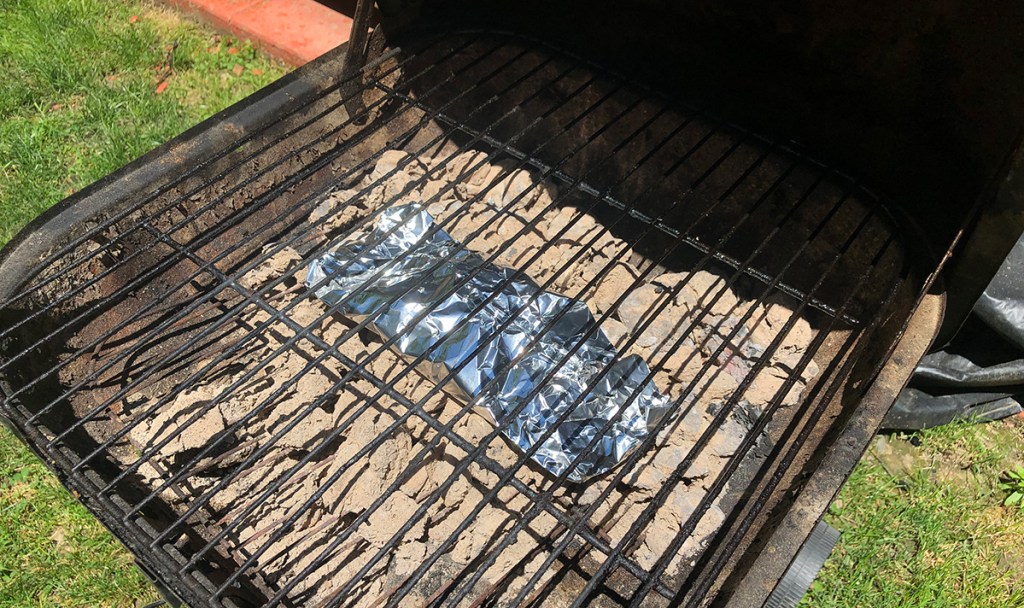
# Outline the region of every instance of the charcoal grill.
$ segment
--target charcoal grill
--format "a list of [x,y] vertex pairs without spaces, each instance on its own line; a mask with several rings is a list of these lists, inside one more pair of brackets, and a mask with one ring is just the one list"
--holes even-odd
[[[1002,233],[956,257],[948,276],[989,274],[1019,233],[1016,196],[1001,185],[1017,142],[1004,107],[962,105],[947,116],[929,97],[884,89],[898,71],[859,81],[835,104],[838,84],[822,69],[850,67],[859,51],[838,50],[823,60],[800,45],[822,31],[851,33],[866,21],[916,29],[921,20],[845,14],[839,25],[831,9],[766,9],[741,17],[716,9],[678,9],[655,2],[640,12],[609,5],[502,3],[381,3],[370,33],[370,2],[360,2],[351,44],[328,54],[54,207],[8,244],[0,261],[3,418],[172,596],[192,605],[761,605],[765,602],[852,468],[916,362],[940,330],[947,295],[938,280],[954,246],[976,219],[1003,218]],[[634,511],[625,508],[624,490],[665,448],[654,435],[598,482],[577,484],[539,472],[527,453],[496,456],[504,444],[497,431],[468,436],[461,424],[477,415],[464,407],[451,416],[430,406],[447,387],[420,382],[410,360],[379,369],[389,345],[328,307],[300,314],[311,300],[300,268],[341,240],[356,236],[467,152],[500,173],[477,194],[453,196],[459,177],[424,199],[456,204],[441,224],[453,226],[508,176],[529,175],[522,192],[504,197],[495,218],[517,217],[516,229],[489,240],[487,223],[463,235],[463,246],[495,259],[525,249],[512,267],[525,274],[586,216],[598,227],[537,281],[554,290],[568,272],[580,277],[570,296],[592,304],[595,290],[612,284],[614,297],[594,315],[606,321],[631,293],[670,273],[683,279],[659,289],[675,296],[702,271],[718,278],[701,289],[696,306],[649,356],[652,372],[674,373],[684,347],[703,353],[683,393],[709,390],[700,378],[717,376],[765,323],[763,303],[784,305],[770,341],[688,436],[689,447]],[[356,511],[331,512],[358,483],[361,459],[382,455],[406,428],[419,429],[405,460],[387,465],[394,475]],[[392,520],[392,499],[440,451],[451,457],[447,476],[416,498],[414,512]],[[521,213],[528,192],[550,186],[549,211],[569,218],[555,237],[524,247],[537,225]],[[799,326],[810,329],[806,344],[756,409],[748,407],[752,391]],[[460,562],[451,556],[489,510],[502,510],[506,518]],[[746,430],[703,476],[691,471],[739,416]],[[426,531],[448,526],[404,572],[393,567],[399,547]],[[338,408],[338,417],[275,461],[290,432]],[[658,298],[623,343],[629,349],[665,312],[669,299]],[[693,495],[688,516],[669,529],[658,527],[660,508]],[[355,426],[368,411],[383,421],[369,441],[346,452]],[[281,401],[313,377],[327,380],[294,410],[283,411]],[[219,414],[249,391],[255,378],[275,387],[231,416]],[[683,423],[694,399],[681,399],[660,426],[667,432]],[[598,237],[628,244],[591,265]],[[269,274],[260,271],[284,251],[293,252],[298,263]],[[465,505],[444,509],[455,483],[472,486]],[[396,190],[387,181],[420,160],[426,167]],[[273,416],[281,419],[258,441],[241,432]],[[946,51],[952,61],[974,56],[941,47],[914,59],[924,65]],[[686,547],[711,512],[721,516],[695,546]],[[347,193],[338,205],[316,211],[339,188]],[[612,269],[625,262],[636,271],[625,281]],[[156,426],[148,444],[135,441],[137,431]],[[309,491],[290,503],[279,502],[301,485]],[[192,435],[217,412],[214,431]],[[371,521],[385,536],[366,539]],[[952,311],[971,294],[950,296]],[[246,478],[246,492],[224,498]]]

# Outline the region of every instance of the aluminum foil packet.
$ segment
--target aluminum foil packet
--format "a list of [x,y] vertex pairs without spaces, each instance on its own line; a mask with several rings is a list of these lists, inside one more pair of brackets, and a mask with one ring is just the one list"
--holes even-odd
[[[554,476],[564,473],[574,459],[584,454],[567,478],[577,482],[608,472],[643,441],[669,409],[669,400],[648,380],[649,367],[638,355],[620,357],[604,333],[597,328],[561,366],[562,360],[596,322],[585,303],[542,290],[525,275],[510,281],[515,271],[488,263],[435,227],[433,218],[417,203],[385,209],[373,229],[360,240],[343,243],[310,264],[306,281],[318,297],[355,321],[373,318],[368,327],[386,339],[399,336],[393,347],[410,361],[426,354],[418,370],[436,384],[458,370],[443,388],[450,394],[483,410],[510,441],[524,451],[541,442],[532,458]],[[554,431],[545,440],[542,436],[555,425]],[[570,409],[564,421],[557,420]],[[593,448],[587,447],[600,435]]]

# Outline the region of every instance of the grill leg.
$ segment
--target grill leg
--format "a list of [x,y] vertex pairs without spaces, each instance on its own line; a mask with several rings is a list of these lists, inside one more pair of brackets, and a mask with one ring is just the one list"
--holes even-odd
[[829,556],[840,537],[840,532],[823,521],[820,520],[766,602],[764,608],[794,608],[806,593],[815,578]]
[[373,4],[373,0],[358,0],[356,6],[343,69],[343,78],[351,77],[365,65],[367,57],[367,46],[370,14]]
[[153,575],[145,565],[139,561],[135,560],[137,566],[146,576],[158,591],[163,599],[157,601],[144,607],[144,608],[157,607],[162,607],[181,608],[183,604],[180,599],[160,582],[159,578]]

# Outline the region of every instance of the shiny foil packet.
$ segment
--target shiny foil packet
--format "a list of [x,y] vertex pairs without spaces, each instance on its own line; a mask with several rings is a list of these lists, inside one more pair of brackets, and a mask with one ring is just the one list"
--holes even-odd
[[[669,402],[647,378],[650,369],[639,356],[620,357],[603,332],[596,329],[564,363],[558,365],[596,321],[584,303],[542,290],[526,276],[510,280],[515,271],[488,263],[434,226],[433,218],[417,203],[385,209],[373,230],[359,240],[344,243],[310,264],[306,281],[318,297],[355,321],[372,318],[369,327],[385,339],[400,336],[393,347],[410,361],[426,353],[418,370],[436,384],[458,370],[442,388],[452,395],[483,410],[507,438],[524,451],[541,442],[532,458],[553,475],[562,475],[576,457],[583,455],[567,478],[577,482],[609,471],[647,436],[668,410]],[[545,439],[541,437],[555,425],[554,432]],[[564,421],[557,420],[570,409]]]

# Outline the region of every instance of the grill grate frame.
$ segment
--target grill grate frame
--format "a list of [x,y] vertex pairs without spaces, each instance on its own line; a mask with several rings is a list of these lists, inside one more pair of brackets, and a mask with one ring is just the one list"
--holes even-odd
[[[894,271],[882,263],[891,264],[890,253],[899,247],[898,239],[887,237],[865,273],[854,282],[858,287],[875,278],[875,272],[889,271],[895,277],[875,302],[881,312],[871,318],[862,318],[862,311],[848,311],[859,306],[852,299],[835,306],[818,296],[818,289],[830,275],[824,274],[806,291],[782,281],[791,266],[784,266],[781,272],[769,274],[759,270],[753,264],[772,240],[762,240],[746,260],[730,254],[637,209],[611,193],[618,185],[599,187],[561,168],[576,155],[570,154],[561,163],[537,159],[536,142],[532,152],[517,147],[517,139],[494,135],[491,131],[470,125],[465,113],[455,120],[442,103],[440,107],[423,100],[430,97],[421,90],[416,97],[403,93],[402,85],[410,88],[424,72],[405,74],[398,83],[388,82],[389,77],[407,63],[397,63],[383,68],[383,74],[365,74],[366,82],[352,93],[341,86],[328,91],[310,104],[311,120],[305,115],[293,131],[285,124],[284,135],[272,137],[267,144],[255,145],[261,134],[255,133],[244,138],[234,150],[243,150],[242,159],[225,155],[208,166],[184,173],[178,183],[186,184],[193,177],[212,169],[213,180],[198,177],[193,185],[175,193],[173,187],[154,193],[152,203],[173,192],[164,205],[157,204],[156,212],[150,212],[149,217],[137,217],[148,201],[132,205],[75,239],[39,264],[51,272],[34,279],[26,289],[4,302],[4,310],[25,308],[25,304],[65,280],[75,268],[84,268],[95,260],[111,260],[108,267],[71,286],[63,299],[50,301],[28,313],[0,334],[0,340],[12,338],[38,319],[63,314],[63,309],[82,305],[72,301],[110,279],[146,255],[156,256],[160,261],[149,268],[149,272],[140,274],[123,286],[120,291],[87,303],[83,317],[111,303],[116,303],[174,266],[188,265],[192,269],[177,284],[165,286],[171,294],[179,285],[198,284],[202,297],[181,308],[176,302],[166,308],[177,311],[156,325],[147,338],[140,338],[139,342],[153,341],[180,322],[203,316],[202,306],[215,301],[218,294],[228,294],[219,304],[232,304],[215,318],[226,321],[249,307],[263,310],[273,322],[252,330],[253,337],[277,324],[288,327],[292,333],[282,351],[304,341],[320,352],[309,367],[332,361],[348,371],[336,386],[342,386],[351,377],[371,382],[382,393],[406,409],[402,416],[417,416],[437,433],[436,439],[452,442],[475,456],[466,458],[502,477],[504,480],[535,503],[532,512],[546,512],[562,524],[549,561],[552,564],[567,552],[575,554],[564,561],[568,569],[590,549],[607,556],[582,591],[611,593],[611,587],[629,588],[639,586],[638,590],[631,590],[635,604],[644,601],[650,591],[665,598],[674,598],[681,586],[665,579],[661,571],[665,562],[655,572],[647,572],[623,553],[622,548],[630,543],[646,523],[639,519],[628,538],[613,548],[587,523],[587,513],[559,505],[553,491],[559,484],[555,483],[544,491],[535,490],[513,477],[516,470],[527,462],[525,456],[510,470],[485,456],[483,448],[469,445],[453,429],[423,409],[423,399],[417,404],[394,389],[396,378],[386,381],[366,369],[366,362],[353,361],[319,338],[313,330],[316,324],[301,325],[288,316],[288,308],[275,303],[282,296],[294,295],[293,291],[270,295],[283,277],[252,292],[238,281],[247,272],[271,256],[272,251],[240,257],[233,247],[222,247],[216,237],[236,235],[244,222],[265,213],[272,203],[286,195],[290,188],[302,189],[319,172],[329,172],[331,165],[349,153],[360,160],[345,170],[353,174],[370,166],[382,153],[402,141],[401,137],[389,137],[387,145],[374,148],[376,153],[365,154],[358,148],[362,142],[369,142],[386,125],[401,124],[400,113],[416,108],[421,114],[414,125],[423,125],[427,121],[442,125],[440,138],[463,137],[463,147],[488,146],[487,159],[512,161],[512,166],[529,167],[541,176],[558,180],[564,189],[615,209],[624,217],[640,222],[650,229],[639,238],[658,231],[679,246],[697,250],[703,265],[721,262],[736,267],[725,289],[748,275],[766,282],[761,298],[766,298],[780,291],[797,298],[798,306],[792,324],[805,309],[813,309],[833,320],[818,334],[818,344],[805,355],[800,365],[807,365],[832,335],[831,328],[844,328],[850,335],[840,344],[829,347],[835,352],[832,363],[802,406],[811,413],[811,422],[802,425],[798,435],[812,429],[823,408],[842,387],[842,383],[865,346],[860,337],[870,334],[883,321],[890,301],[898,299],[909,271],[905,264]],[[151,491],[135,502],[125,502],[121,496],[133,471],[130,467],[103,478],[96,461],[103,460],[115,440],[125,434],[119,430],[86,454],[80,454],[69,444],[85,430],[86,425],[114,407],[130,388],[137,388],[148,376],[130,378],[128,385],[98,403],[74,421],[54,428],[54,413],[66,399],[132,355],[132,350],[121,352],[41,408],[23,406],[23,397],[52,380],[57,370],[50,368],[6,394],[6,407],[12,410],[17,426],[35,435],[35,440],[47,454],[63,454],[63,461],[52,460],[69,475],[81,492],[102,506],[118,514],[119,524],[152,551],[164,553],[169,561],[178,562],[176,576],[185,580],[207,567],[212,555],[223,549],[219,542],[227,535],[224,525],[230,523],[194,520],[204,506],[198,501],[187,512],[174,515],[174,520],[158,531],[146,523],[146,516],[159,501],[158,491]],[[858,230],[849,234],[842,253],[859,244],[860,231],[874,225],[872,222],[888,222],[883,205],[854,184],[826,167],[814,164],[783,147],[757,140],[695,111],[679,124],[679,130],[669,129],[667,141],[686,128],[708,120],[713,126],[698,139],[691,152],[677,159],[677,168],[690,162],[695,154],[717,137],[727,134],[734,138],[725,155],[717,155],[711,165],[693,182],[688,197],[680,197],[676,205],[699,198],[699,187],[750,139],[764,147],[722,196],[722,201],[738,192],[748,178],[774,154],[790,160],[791,168],[782,172],[777,183],[782,184],[800,170],[812,167],[817,172],[806,196],[799,198],[794,210],[824,181],[844,183],[852,194],[871,203]],[[246,237],[251,239],[260,233],[291,234],[288,240],[277,241],[278,248],[289,245],[301,247],[305,256],[315,255],[330,243],[309,244],[309,228],[302,223],[309,206],[331,183],[321,183],[320,187],[310,187],[293,206],[294,209],[283,214],[271,212],[259,229],[246,231]],[[219,601],[230,602],[239,589],[250,589],[250,593],[267,595],[272,603],[283,600],[288,592],[287,586],[274,590],[255,573],[245,569],[257,559],[254,553],[237,570],[223,575],[218,582],[201,583],[197,592],[212,606]],[[166,211],[181,205],[183,201],[218,189],[218,181],[237,178],[232,169],[279,155],[278,162],[265,165],[166,227],[159,220]],[[142,311],[134,310],[132,316],[110,325],[95,344],[86,342],[57,366],[71,365],[77,357],[102,354],[105,341],[140,322],[139,314],[153,314],[160,311],[161,297],[152,297],[147,301],[151,307]],[[322,118],[375,91],[368,103],[361,103],[354,117],[334,131],[329,130],[295,150],[291,139],[305,134],[304,129],[317,128],[317,117]],[[208,338],[216,340],[217,322],[190,337],[190,340],[164,353],[157,362],[151,362],[152,375],[169,365],[187,366],[191,350]],[[757,433],[753,433],[746,439],[734,459],[730,460],[728,473],[721,474],[715,492],[705,497],[697,514],[676,538],[678,548],[726,483],[743,464],[743,456],[753,448]],[[80,319],[68,318],[63,327],[43,335],[38,344],[25,345],[22,354],[8,356],[0,363],[0,371],[10,385],[9,371],[31,353],[62,340],[66,328],[79,325]],[[458,59],[459,54],[480,44],[474,36],[437,39],[425,48],[411,54],[404,61],[411,62],[439,48],[442,55]],[[189,231],[229,203],[233,188],[236,193],[252,186],[258,197],[239,209],[232,209],[225,219],[207,226],[196,234]],[[464,68],[469,71],[518,43],[506,38],[486,39],[490,53],[474,50]],[[201,547],[188,556],[172,537],[200,524],[223,529],[200,535]],[[436,599],[456,603],[474,589],[474,576],[483,572],[483,567],[467,574],[455,589],[445,589]],[[509,55],[494,69],[505,78],[509,69],[539,48],[528,42]],[[551,590],[539,585],[527,585],[515,600],[539,604]],[[288,171],[289,176],[268,188],[260,183],[261,177],[290,163],[299,168]],[[116,229],[117,234],[98,249],[82,253],[89,241]],[[690,572],[700,574],[702,582],[713,580],[712,573],[721,570],[721,564],[708,564]],[[758,421],[762,428],[778,422],[773,415],[786,391]],[[849,204],[851,194],[842,195],[825,216],[831,219]],[[662,101],[662,110],[647,117],[652,123],[677,110],[675,105]],[[626,466],[610,474],[620,479],[645,450],[646,446],[628,458]],[[195,454],[183,470],[170,474],[167,488],[207,452]],[[338,605],[354,585],[343,585],[325,605]],[[755,199],[743,221],[751,221],[769,196]],[[719,235],[720,242],[735,236],[743,223],[736,220],[730,229]],[[537,65],[539,71],[558,56],[544,49]],[[284,534],[302,513],[297,513],[282,524],[274,534]],[[524,104],[521,102],[496,119],[488,117],[490,124],[498,124]],[[635,164],[638,169],[664,147],[653,148]],[[772,491],[767,489],[753,502],[755,507],[764,507]],[[627,575],[635,579],[632,585],[609,581],[609,577]],[[668,484],[651,505],[667,498],[676,484]],[[636,106],[627,106],[631,112],[651,99],[635,92]],[[705,445],[717,429],[716,423],[698,441],[698,446]],[[204,370],[197,370],[180,382],[182,387],[200,377]],[[733,400],[722,409],[718,421],[720,423],[736,404]],[[311,163],[301,157],[305,151],[320,153]],[[497,487],[481,501],[481,506],[491,502],[500,487]],[[458,78],[442,79],[435,86],[441,90]],[[482,117],[486,109],[499,100],[492,96],[488,105],[477,106]],[[338,141],[338,132],[353,128],[355,133]],[[786,232],[786,215],[773,235]],[[715,207],[705,208],[705,214],[693,223],[696,225],[713,212]],[[458,93],[447,103],[457,109],[460,101]],[[638,200],[654,191],[654,185],[636,196]],[[340,546],[347,539],[343,534],[331,541]],[[345,180],[344,172],[332,174],[332,180]],[[620,124],[619,118],[606,123],[608,129]],[[357,336],[360,324],[351,330],[349,337]],[[373,214],[362,219],[362,226],[372,221]],[[578,70],[581,63],[569,60],[569,65]],[[615,92],[629,87],[622,80]],[[245,150],[245,145],[253,141],[255,150]],[[421,577],[427,568],[422,568],[412,575]],[[594,79],[612,79],[599,72]],[[545,91],[538,86],[534,91],[538,97]],[[776,463],[786,469],[786,457]],[[305,410],[310,411],[319,405],[316,401]],[[553,105],[552,114],[565,106]],[[646,267],[647,273],[656,268],[656,263]],[[592,284],[601,280],[600,274],[591,279]],[[264,493],[274,492],[276,481]],[[399,533],[411,527],[411,521],[399,530]],[[528,596],[527,589],[535,588],[534,596]],[[626,144],[615,152],[628,152]],[[505,537],[502,544],[510,543],[511,535]],[[527,80],[531,73],[528,69],[522,77]],[[623,176],[620,183],[626,183],[630,175]],[[400,595],[408,585],[395,590]],[[222,554],[220,561],[232,559]],[[792,265],[801,259],[794,255]],[[156,412],[159,402],[150,406]],[[792,450],[804,443],[798,440]],[[366,126],[357,121],[367,118]],[[230,357],[230,349],[221,358]],[[726,544],[730,541],[724,538],[719,542]],[[515,87],[520,81],[512,78]]]

